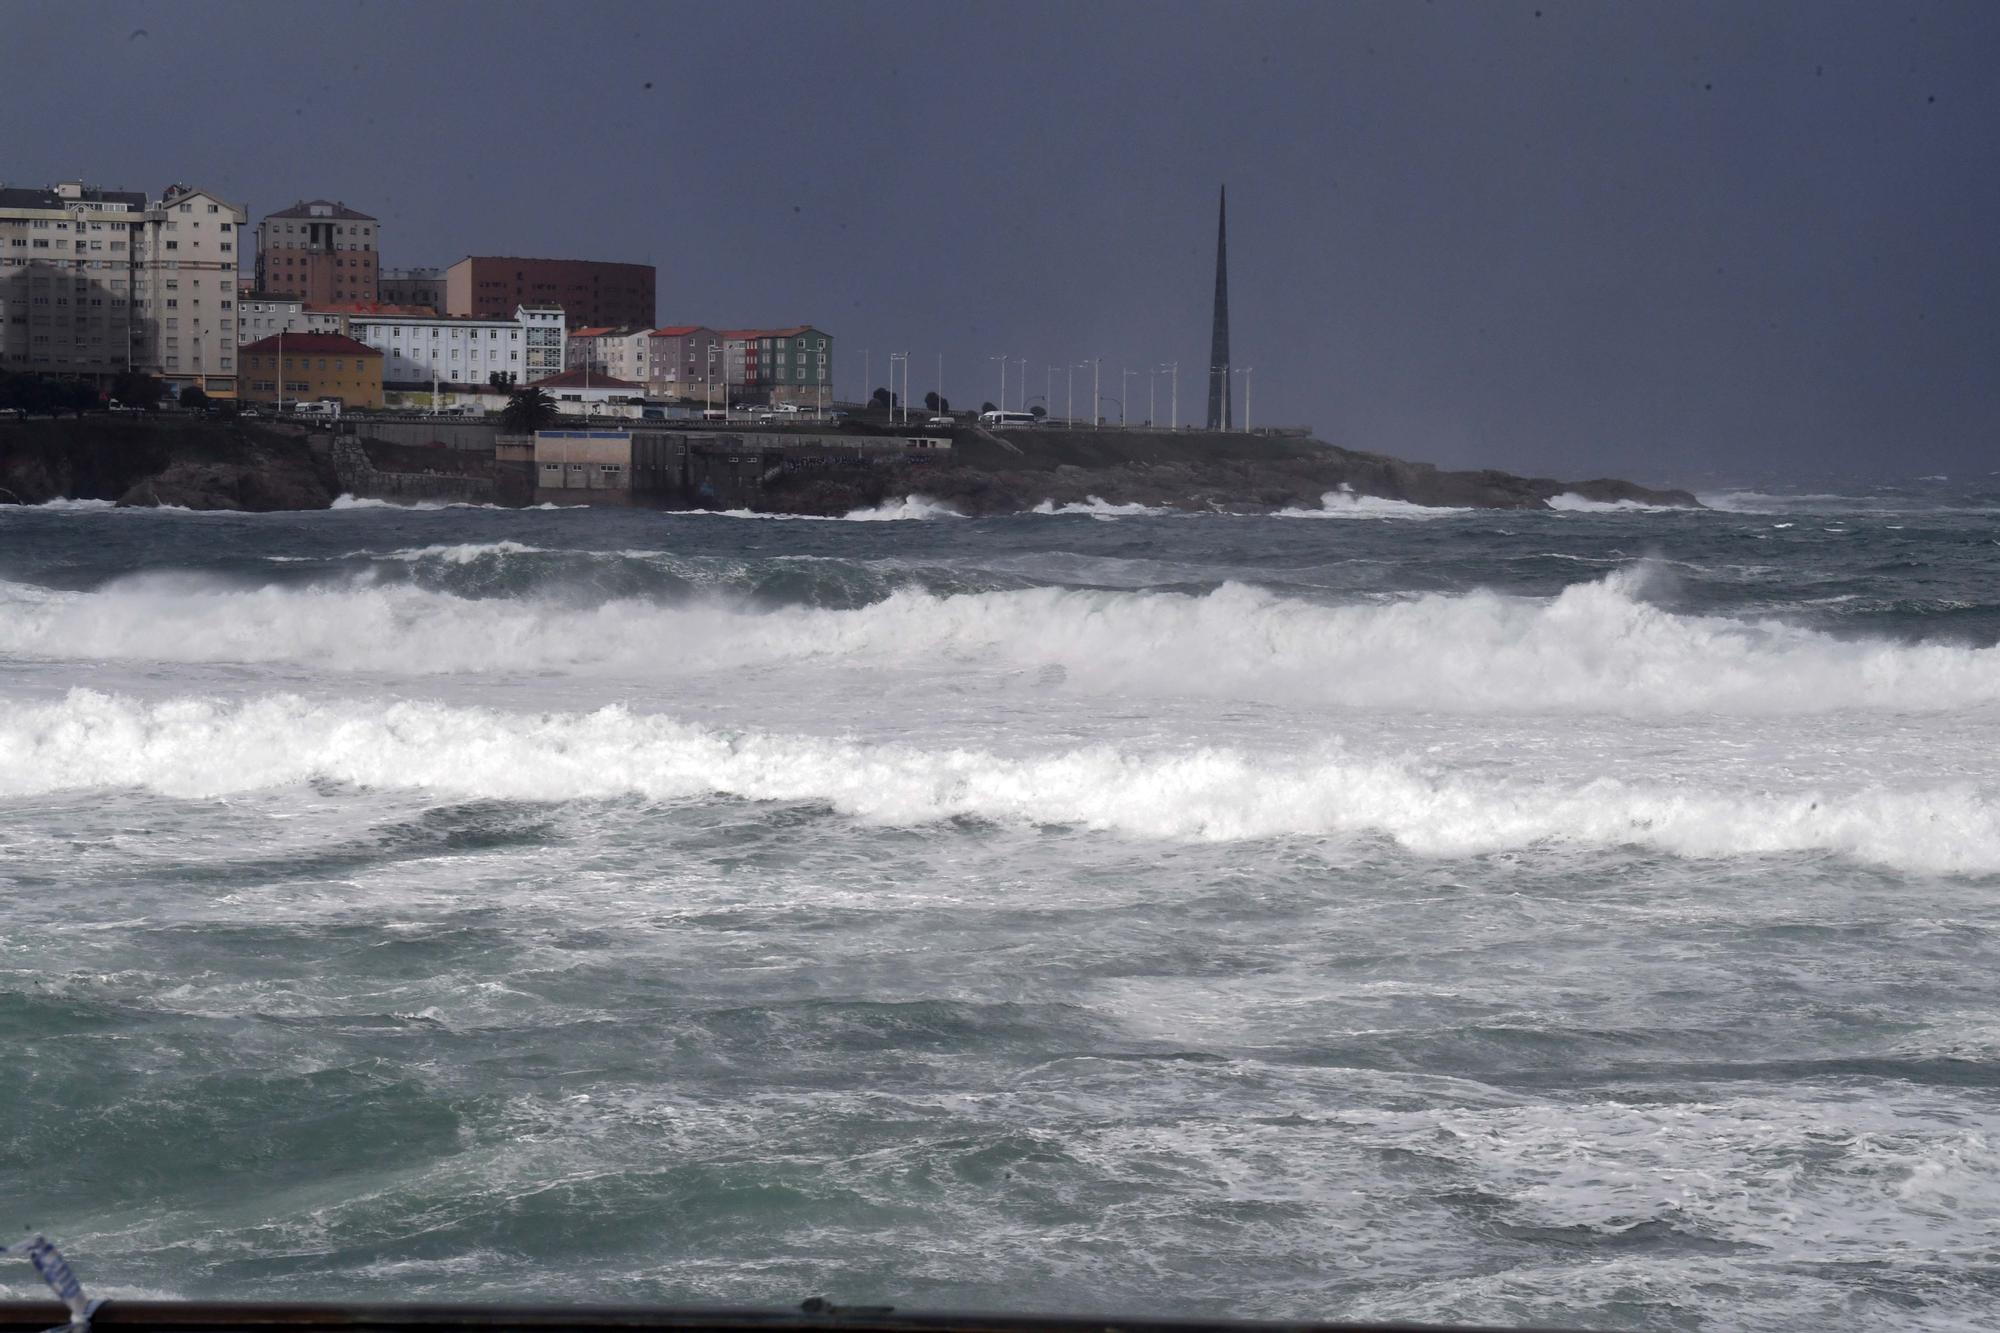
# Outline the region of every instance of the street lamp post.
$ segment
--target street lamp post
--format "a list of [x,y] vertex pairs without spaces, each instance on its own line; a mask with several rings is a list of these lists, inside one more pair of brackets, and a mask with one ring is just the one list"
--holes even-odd
[[707,346],[706,391],[707,397],[707,412],[713,412],[714,369],[718,353],[718,345],[714,340],[710,340]]
[[1067,369],[1068,384],[1066,410],[1066,427],[1074,429],[1074,371],[1077,365],[1069,365]]
[[942,355],[940,352],[937,356],[937,370],[936,375],[937,391],[937,413],[942,414],[945,410],[945,400],[942,391]]
[[1008,361],[1007,355],[1003,353],[989,356],[988,360],[997,360],[1000,364],[1000,391],[999,398],[996,404],[997,409],[1004,412],[1006,408],[1005,383],[1006,379],[1005,372]]
[[1245,433],[1251,433],[1251,377],[1254,367],[1243,367],[1232,372],[1244,376],[1244,417],[1243,426]]
[[870,359],[871,355],[870,349],[863,349],[864,365],[864,383],[861,401],[865,407],[872,398],[872,390],[868,386],[866,382],[872,375],[870,367],[871,363]]
[[[1020,400],[1019,410],[1026,411],[1025,383],[1026,366],[1028,362],[1026,357],[1016,359],[1020,370],[1017,380],[1017,394]],[[1004,411],[1005,405],[1004,400],[1000,405]]]
[[1177,361],[1168,363],[1160,368],[1162,372],[1170,374],[1171,397],[1171,429],[1178,430],[1177,402],[1177,387],[1178,365]]
[[1045,366],[1045,393],[1043,397],[1045,408],[1052,402],[1053,366]]
[[1129,396],[1129,390],[1127,386],[1130,376],[1139,372],[1133,371],[1121,366],[1121,393],[1120,397],[1121,415],[1120,428],[1126,427],[1126,419],[1124,403]]
[[1093,429],[1098,429],[1101,418],[1100,374],[1101,368],[1101,358],[1093,358],[1091,364],[1093,372],[1092,379],[1092,395]]
[[1155,392],[1158,369],[1154,368],[1148,372],[1149,386],[1148,412],[1146,425],[1149,430],[1153,428],[1156,419],[1155,410]]

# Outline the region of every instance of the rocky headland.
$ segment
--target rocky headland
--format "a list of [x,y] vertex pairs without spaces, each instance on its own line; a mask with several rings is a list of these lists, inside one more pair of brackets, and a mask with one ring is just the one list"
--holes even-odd
[[1319,507],[1327,492],[1453,508],[1542,509],[1566,493],[1591,501],[1700,508],[1697,498],[1686,490],[1654,489],[1614,478],[1571,481],[1525,477],[1494,470],[1459,471],[1338,447],[1305,437],[1230,433],[1039,429],[1007,432],[959,431],[948,461],[909,462],[836,478],[801,474],[774,480],[764,507],[776,512],[837,514],[918,494],[969,515],[994,515],[1091,501],[1189,510],[1252,513]]
[[[1453,471],[1299,437],[1190,432],[1041,429],[998,434],[969,429],[955,432],[952,449],[858,469],[772,471],[753,505],[765,511],[836,515],[917,495],[978,517],[1088,501],[1244,513],[1318,507],[1330,491],[1431,506],[1537,510],[1565,493],[1596,501],[1696,507],[1699,502],[1687,491],[1654,489],[1615,479],[1563,481],[1491,471]],[[326,441],[316,450],[300,427],[223,418],[90,416],[78,418],[0,422],[0,503],[34,504],[60,498],[108,500],[127,505],[258,511],[327,508],[344,488]],[[497,471],[490,452],[412,450],[360,439],[375,468],[416,476],[417,465],[439,472],[438,485],[492,484]]]

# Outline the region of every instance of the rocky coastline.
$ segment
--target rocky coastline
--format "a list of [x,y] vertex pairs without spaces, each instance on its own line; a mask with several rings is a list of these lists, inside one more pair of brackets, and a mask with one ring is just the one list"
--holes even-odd
[[[1318,507],[1329,492],[1426,506],[1538,510],[1564,494],[1596,502],[1699,507],[1693,494],[1610,479],[1564,481],[1491,471],[1452,471],[1294,436],[1040,429],[999,435],[977,430],[957,431],[950,451],[856,470],[779,472],[764,486],[753,507],[770,512],[836,515],[916,496],[974,517],[1023,512],[1041,506],[1091,503],[1247,513]],[[108,500],[123,505],[254,511],[328,508],[344,488],[327,448],[314,449],[303,430],[250,421],[192,417],[86,417],[0,423],[0,503],[36,504],[58,499]],[[493,477],[491,454],[430,450],[428,458],[455,472]]]

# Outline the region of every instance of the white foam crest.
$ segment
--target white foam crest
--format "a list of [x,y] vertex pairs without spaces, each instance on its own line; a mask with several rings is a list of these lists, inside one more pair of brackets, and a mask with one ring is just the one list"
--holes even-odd
[[69,511],[92,512],[117,509],[117,501],[100,499],[76,499],[56,497],[37,504],[16,506],[11,507],[44,511]]
[[909,588],[857,609],[792,606],[767,611],[722,598],[672,606],[629,599],[576,607],[554,597],[471,599],[415,587],[354,584],[244,588],[186,576],[142,576],[86,594],[0,583],[0,654],[35,659],[303,664],[319,670],[418,673],[561,671],[662,675],[802,663],[1007,673],[1062,666],[1066,690],[1205,695],[1445,712],[1815,714],[1862,707],[1934,712],[2000,702],[2000,648],[1842,639],[1777,623],[1677,615],[1642,600],[1643,569],[1626,569],[1542,600],[1489,594],[1427,595],[1389,604],[1320,605],[1233,583],[1206,594],[1043,588],[942,595]]
[[917,521],[965,517],[961,513],[942,502],[919,495],[912,495],[899,500],[886,502],[873,508],[853,511],[843,517],[845,521]]
[[1138,754],[1095,746],[1026,757],[711,729],[613,706],[585,714],[526,715],[429,703],[315,702],[280,694],[230,704],[191,698],[150,703],[75,689],[60,701],[19,708],[0,719],[0,796],[32,796],[74,789],[143,788],[174,797],[204,799],[322,780],[473,798],[551,801],[636,796],[660,801],[724,797],[824,804],[860,819],[906,826],[966,815],[1020,825],[1061,824],[1150,839],[1225,841],[1286,836],[1384,835],[1419,855],[1453,856],[1544,845],[1643,846],[1694,858],[1826,851],[1908,870],[1978,873],[2000,870],[2000,810],[1991,793],[1963,784],[1831,792],[1666,788],[1599,780],[1580,785],[1469,777],[1399,762],[1348,758],[1335,748],[1306,755],[1264,755],[1212,748]]
[[350,493],[343,493],[330,502],[329,509],[336,510],[389,509],[424,511],[440,510],[446,506],[433,502],[395,503],[381,498],[357,497]]
[[470,564],[484,557],[549,553],[546,549],[509,540],[481,543],[435,544],[421,547],[405,548],[381,554],[364,551],[351,553],[356,556],[410,562],[432,559],[459,565]]
[[1273,517],[1290,518],[1372,518],[1433,519],[1468,513],[1469,509],[1437,506],[1425,506],[1406,501],[1355,494],[1350,487],[1344,485],[1321,496],[1322,507],[1318,510],[1291,507],[1275,511]]
[[709,517],[771,521],[841,522],[913,521],[946,518],[961,518],[965,516],[944,503],[921,496],[913,495],[870,508],[854,510],[842,515],[823,515],[756,511],[744,509],[712,510],[675,510],[664,512],[679,517]]
[[1091,494],[1083,502],[1073,502],[1057,505],[1051,500],[1044,500],[1027,512],[1044,516],[1067,515],[1084,515],[1101,518],[1178,515],[1183,512],[1164,507],[1155,507],[1137,503],[1113,503]]
[[1641,512],[1647,513],[1672,512],[1676,507],[1650,504],[1634,500],[1601,501],[1566,492],[1549,498],[1546,502],[1550,509],[1562,512],[1605,513],[1618,513]]

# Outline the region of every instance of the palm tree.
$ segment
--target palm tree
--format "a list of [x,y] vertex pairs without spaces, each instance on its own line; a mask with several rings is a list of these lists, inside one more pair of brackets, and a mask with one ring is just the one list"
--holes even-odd
[[510,434],[529,434],[553,424],[558,415],[555,403],[545,390],[535,387],[526,387],[512,393],[502,413],[503,428]]

